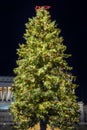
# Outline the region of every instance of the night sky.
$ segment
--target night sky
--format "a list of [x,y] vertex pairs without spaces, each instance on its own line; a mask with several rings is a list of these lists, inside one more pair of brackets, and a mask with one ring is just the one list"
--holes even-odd
[[76,82],[79,86],[76,91],[79,101],[85,101],[83,102],[87,103],[87,77],[87,29],[87,5],[85,1],[85,0],[37,0],[14,0],[16,1],[8,0],[2,0],[4,1],[0,1],[0,76],[13,76],[13,68],[15,68],[16,64],[17,55],[16,54],[16,49],[18,48],[18,44],[23,42],[23,34],[25,30],[25,24],[28,20],[28,18],[33,18],[31,17],[35,16],[35,12],[34,7],[37,5],[51,5],[50,13],[51,15],[52,20],[56,20],[56,24],[57,23],[59,28],[62,30],[61,35],[64,39],[64,43],[67,47],[67,53],[73,54],[72,55],[72,56],[68,61],[69,65],[73,67],[73,72],[72,70],[73,75],[77,76],[77,78]]

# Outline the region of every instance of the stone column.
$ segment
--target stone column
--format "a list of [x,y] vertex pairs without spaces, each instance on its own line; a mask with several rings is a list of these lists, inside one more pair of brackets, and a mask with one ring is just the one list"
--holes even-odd
[[82,102],[77,103],[79,104],[80,110],[80,123],[84,123],[84,103]]

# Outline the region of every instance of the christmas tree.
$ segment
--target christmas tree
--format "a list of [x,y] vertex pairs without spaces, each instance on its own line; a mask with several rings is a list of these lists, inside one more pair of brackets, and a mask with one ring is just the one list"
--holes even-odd
[[71,130],[74,128],[74,124],[78,122],[78,118],[79,114],[78,115],[79,106],[78,108],[77,98],[75,94],[75,90],[77,86],[74,82],[75,81],[75,77],[71,74],[72,67],[69,66],[66,59],[71,56],[70,55],[65,53],[66,49],[66,45],[63,44],[63,38],[60,34],[61,30],[57,27],[56,22],[51,20],[51,16],[48,10],[51,7],[47,6],[36,6],[36,16],[31,19],[29,18],[27,23],[25,24],[26,28],[24,35],[25,43],[20,44],[18,49],[17,50],[18,57],[17,62],[17,67],[13,70],[16,75],[14,79],[14,86],[12,90],[13,92],[14,98],[14,102],[11,107],[11,112],[13,113],[15,122],[17,122],[20,130],[28,130],[29,127],[33,127],[35,124],[40,123],[40,129],[42,130],[46,130],[46,127],[48,123],[51,127],[57,127],[61,129],[62,130]]

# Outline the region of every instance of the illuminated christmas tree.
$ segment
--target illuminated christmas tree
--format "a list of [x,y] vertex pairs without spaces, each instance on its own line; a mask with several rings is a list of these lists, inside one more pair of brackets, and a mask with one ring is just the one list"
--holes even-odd
[[77,98],[75,94],[75,90],[77,86],[74,82],[75,78],[71,73],[72,67],[69,66],[66,60],[70,55],[65,53],[66,49],[66,45],[63,44],[63,39],[60,35],[61,30],[57,27],[56,22],[51,20],[51,16],[48,10],[51,7],[47,6],[36,6],[36,16],[31,19],[29,18],[28,22],[25,24],[26,28],[24,35],[25,43],[19,45],[19,47],[17,50],[18,57],[17,62],[17,68],[13,69],[16,75],[14,81],[13,93],[15,101],[14,102],[11,107],[11,110],[14,116],[15,121],[18,122],[18,127],[22,130],[28,130],[29,127],[33,127],[35,124],[40,123],[40,129],[42,130],[46,130],[47,124],[48,124],[53,127],[57,127],[61,129],[62,130],[72,130],[74,126],[75,123],[78,122],[78,107]]

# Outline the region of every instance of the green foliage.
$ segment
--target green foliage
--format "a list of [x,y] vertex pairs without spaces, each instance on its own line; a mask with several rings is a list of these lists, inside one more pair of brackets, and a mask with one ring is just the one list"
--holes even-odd
[[72,68],[68,66],[68,64],[66,60],[70,55],[69,54],[65,54],[66,48],[66,47],[63,43],[63,37],[59,36],[61,31],[57,26],[55,21],[51,21],[51,18],[49,13],[50,12],[43,8],[39,8],[41,9],[36,10],[36,16],[31,19],[30,18],[26,24],[25,23],[26,29],[24,35],[25,43],[19,45],[19,49],[17,49],[18,58],[17,61],[17,68],[14,69],[16,76],[14,80],[13,93],[15,101],[14,102],[11,107],[11,110],[14,116],[14,119],[18,124],[20,130],[26,130],[30,127],[34,126],[38,122],[42,121],[51,126],[57,127],[57,126],[62,130],[72,130],[73,128],[73,124],[77,122],[78,122],[78,105],[76,100],[75,91],[75,90],[77,86],[74,82],[75,77],[69,72]]

